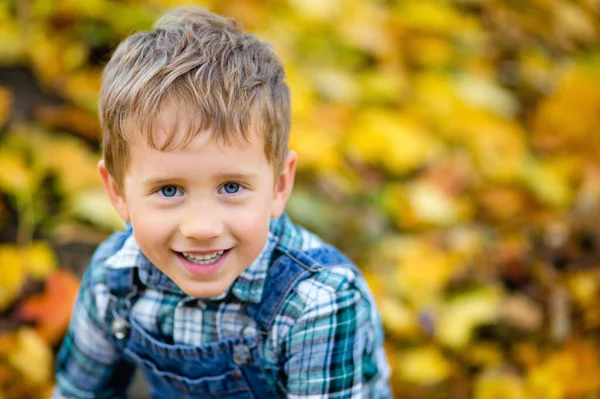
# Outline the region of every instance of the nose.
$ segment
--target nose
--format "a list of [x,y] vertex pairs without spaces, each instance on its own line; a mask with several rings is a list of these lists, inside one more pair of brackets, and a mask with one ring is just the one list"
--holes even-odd
[[190,204],[182,216],[179,225],[180,232],[183,237],[200,241],[204,241],[216,238],[222,235],[224,230],[224,223],[217,208],[207,203],[203,204]]

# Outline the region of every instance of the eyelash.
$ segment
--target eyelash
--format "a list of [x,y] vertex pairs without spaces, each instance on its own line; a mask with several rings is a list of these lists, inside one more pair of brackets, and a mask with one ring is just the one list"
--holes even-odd
[[242,184],[235,182],[227,182],[223,184],[222,184],[219,189],[219,191],[220,193],[222,189],[223,191],[227,185],[236,185],[238,186],[238,190],[234,193],[224,193],[228,195],[233,195],[237,194],[241,191],[245,190],[245,188]]
[[[181,195],[177,195],[176,196],[177,192],[182,192],[181,188],[178,187],[174,185],[166,185],[158,188],[155,192],[164,198],[171,198],[176,197]],[[223,189],[228,185],[236,185],[238,186],[238,190],[236,192],[232,193],[228,193],[224,192],[223,194],[229,195],[233,195],[237,194],[241,191],[247,190],[246,189],[246,187],[240,183],[234,182],[226,182],[219,187],[218,191],[220,194]],[[164,195],[163,191],[165,188],[169,188],[172,187],[176,189],[177,191],[174,195],[170,196]]]
[[159,187],[155,192],[161,196],[165,198],[172,198],[177,196],[178,195],[169,196],[163,194],[165,193],[161,192],[166,188],[170,188],[171,187],[176,189],[178,193],[183,191],[178,187],[174,185],[164,185],[166,186]]

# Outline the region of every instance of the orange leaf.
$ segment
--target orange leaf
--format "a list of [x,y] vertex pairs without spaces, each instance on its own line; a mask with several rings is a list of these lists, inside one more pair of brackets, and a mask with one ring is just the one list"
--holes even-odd
[[20,317],[25,320],[37,322],[38,333],[50,343],[56,342],[63,334],[68,324],[70,317],[73,304],[79,287],[79,283],[76,277],[70,272],[64,270],[60,270],[49,275],[46,280],[45,292],[27,299],[21,306],[19,310]]

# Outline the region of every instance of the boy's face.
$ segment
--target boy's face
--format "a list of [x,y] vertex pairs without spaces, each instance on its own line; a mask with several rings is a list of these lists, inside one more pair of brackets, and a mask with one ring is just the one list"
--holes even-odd
[[[290,151],[285,160],[281,174],[276,178],[272,166],[265,156],[263,139],[257,134],[252,135],[250,143],[219,144],[206,132],[197,135],[187,147],[166,151],[150,148],[140,134],[129,142],[129,164],[124,176],[122,188],[118,187],[101,160],[99,169],[105,189],[117,211],[125,221],[131,221],[136,240],[146,257],[190,296],[204,298],[217,295],[225,291],[233,282],[257,257],[266,243],[270,219],[281,215],[292,188],[295,169],[295,154]],[[160,141],[165,139],[164,130],[169,122],[175,123],[166,112],[155,137],[160,147]]]

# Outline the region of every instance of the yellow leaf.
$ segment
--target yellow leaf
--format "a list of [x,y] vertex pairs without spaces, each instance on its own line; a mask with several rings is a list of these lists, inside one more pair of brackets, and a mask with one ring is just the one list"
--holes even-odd
[[500,294],[498,290],[492,287],[486,287],[460,295],[447,302],[439,312],[439,319],[436,337],[443,344],[456,349],[464,348],[469,342],[474,328],[481,325],[491,323],[497,319]]
[[556,7],[557,9],[554,14],[557,20],[554,22],[559,29],[560,34],[582,42],[592,42],[598,39],[598,28],[596,24],[597,20],[597,14],[593,12],[587,13],[581,6],[567,2],[559,2]]
[[40,280],[45,278],[49,274],[56,269],[57,263],[53,250],[47,242],[39,241],[28,245],[22,249],[24,269],[28,275]]
[[306,120],[311,116],[316,104],[316,95],[311,84],[307,84],[306,74],[292,65],[288,68],[286,68],[287,81],[293,100],[291,104],[291,113],[293,121]]
[[451,374],[451,366],[438,349],[434,347],[429,346],[401,351],[398,357],[398,363],[396,369],[401,379],[408,382],[421,385],[427,385],[439,383],[449,378]]
[[396,276],[397,292],[417,309],[436,300],[457,270],[457,257],[422,239],[412,238],[399,238],[388,240],[381,249],[396,261]]
[[122,229],[124,224],[122,220],[112,206],[105,193],[100,189],[96,190],[90,190],[76,194],[72,201],[71,207],[74,214],[81,219],[92,222],[93,224],[114,230]]
[[338,137],[334,134],[328,134],[320,130],[316,127],[312,128],[307,126],[295,126],[292,131],[290,137],[290,148],[297,152],[302,168],[325,171],[326,170],[335,170],[341,165],[341,161],[340,153],[338,149]]
[[65,44],[64,38],[54,34],[50,35],[37,25],[32,25],[37,28],[29,33],[30,44],[28,57],[40,82],[45,85],[51,85],[54,79],[64,72],[60,60],[60,53],[61,49]]
[[581,341],[572,341],[560,350],[553,353],[541,364],[530,369],[527,378],[527,388],[530,399],[538,398],[559,399],[565,398],[592,397],[596,395],[600,386],[600,381],[597,377],[600,373],[600,366],[597,352],[592,344]]
[[358,76],[359,82],[361,83],[362,99],[367,102],[391,102],[400,100],[408,93],[409,85],[407,78],[407,74],[397,68],[391,68],[389,69],[369,70]]
[[17,338],[16,345],[10,352],[8,357],[9,363],[30,381],[37,384],[44,384],[50,382],[52,377],[52,366],[53,362],[52,351],[48,344],[39,336],[34,329],[22,327],[17,332]]
[[558,208],[564,208],[570,204],[572,193],[570,177],[564,173],[564,164],[545,161],[538,161],[532,160],[525,164],[522,173],[524,182],[535,195],[540,200],[546,204]]
[[503,372],[487,372],[477,378],[474,388],[474,399],[524,399],[525,397],[523,381],[519,377],[509,373]]
[[351,157],[373,165],[380,165],[389,171],[400,174],[415,169],[431,159],[441,151],[441,144],[423,127],[418,122],[407,117],[381,111],[371,110],[363,113],[358,119],[348,134],[346,140],[346,150]]
[[0,87],[0,127],[4,125],[9,118],[10,117],[10,113],[12,109],[12,95],[10,91],[4,88]]
[[499,118],[491,114],[481,113],[470,113],[469,118],[463,121],[463,127],[468,134],[466,138],[469,146],[481,171],[489,178],[496,181],[513,181],[517,178],[524,167],[528,156],[524,132],[516,122]]
[[21,255],[15,246],[6,244],[2,244],[0,248],[0,312],[6,309],[19,296],[22,287],[25,281],[26,276]]
[[457,79],[456,83],[459,97],[467,104],[474,107],[491,111],[500,116],[507,117],[514,117],[519,110],[517,101],[511,93],[507,90],[502,88],[493,81],[472,75],[464,75]]
[[57,174],[62,189],[65,195],[75,195],[85,189],[96,188],[100,188],[100,180],[98,175],[96,166],[98,161],[98,156],[88,149],[82,141],[71,138],[65,138],[39,137],[40,142],[44,142],[44,152],[40,152],[40,157],[43,157],[49,169]]
[[317,19],[322,19],[326,20],[335,17],[339,10],[340,0],[290,0],[291,4],[297,12],[306,17]]
[[484,343],[474,342],[466,348],[465,356],[468,360],[470,364],[476,366],[474,367],[487,368],[498,367],[504,362],[502,350],[497,343],[489,342],[491,343]]
[[600,282],[595,270],[593,271],[580,271],[568,276],[568,287],[573,299],[582,307],[596,307],[596,300],[600,287]]
[[398,48],[394,45],[393,36],[391,30],[387,29],[389,21],[389,14],[388,10],[375,2],[371,2],[344,0],[343,4],[344,8],[342,12],[345,18],[341,18],[337,26],[340,36],[349,42],[365,51],[381,55],[388,55]]
[[596,64],[588,68],[578,67],[570,70],[558,81],[558,87],[552,95],[543,99],[535,112],[533,120],[533,141],[540,148],[550,150],[570,148],[583,150],[598,149],[596,137],[600,127],[600,81]]
[[320,95],[326,99],[346,104],[353,105],[357,102],[361,94],[360,89],[355,77],[348,72],[340,69],[328,68],[320,68],[311,74],[317,91]]
[[0,152],[0,169],[3,173],[0,173],[0,190],[10,194],[15,195],[26,193],[32,188],[32,181],[33,177],[23,158],[20,154],[15,153],[8,150],[2,149]]
[[459,13],[457,8],[451,6],[450,3],[431,0],[422,0],[418,1],[398,2],[395,8],[394,13],[395,20],[402,25],[412,28],[428,32],[445,33],[452,34],[460,31],[467,23],[467,19]]
[[102,69],[94,68],[88,68],[70,74],[65,82],[64,93],[78,105],[92,112],[96,111],[101,82]]
[[458,198],[454,198],[433,182],[425,181],[417,181],[407,186],[406,191],[408,202],[416,218],[426,224],[445,226],[452,225],[466,219],[471,215],[472,211],[470,204],[464,200]]
[[454,59],[453,47],[452,42],[444,38],[436,36],[415,35],[407,40],[409,54],[415,61],[424,66],[429,67],[437,67],[451,63]]
[[25,53],[27,48],[22,33],[22,26],[15,20],[4,16],[0,16],[0,43],[3,43],[0,47],[0,65],[10,65],[20,60]]
[[533,399],[537,398],[554,399],[560,399],[564,398],[564,393],[565,389],[561,380],[556,378],[555,372],[550,367],[540,367],[530,370],[527,380],[528,390],[528,398]]
[[383,323],[387,331],[397,337],[406,336],[415,336],[419,330],[418,324],[414,313],[406,306],[402,304],[399,300],[391,298],[385,298],[378,301],[378,306],[382,316]]

